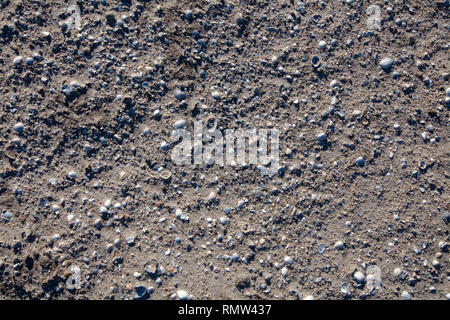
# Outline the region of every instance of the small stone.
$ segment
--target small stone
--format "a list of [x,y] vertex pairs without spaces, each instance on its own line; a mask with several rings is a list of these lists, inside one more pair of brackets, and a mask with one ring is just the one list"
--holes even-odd
[[77,174],[73,171],[70,171],[67,176],[68,176],[69,179],[75,179],[77,178]]
[[438,242],[440,243],[438,244],[441,251],[447,251],[448,249],[448,243],[443,241],[440,241],[442,242]]
[[322,132],[318,134],[317,133],[316,137],[318,141],[322,143],[326,141],[327,140],[327,136],[326,133]]
[[359,284],[363,284],[365,281],[365,276],[362,272],[358,271],[353,274],[353,276],[354,280]]
[[135,294],[133,298],[133,299],[138,300],[145,299],[148,295],[147,288],[144,286],[134,286]]
[[433,260],[432,262],[433,268],[434,266],[437,270],[440,266],[440,264],[438,260]]
[[319,42],[319,46],[321,49],[325,49],[327,44],[326,41],[323,40]]
[[339,85],[338,84],[337,80],[333,80],[330,82],[330,86],[333,88],[335,88]]
[[17,66],[18,65],[22,62],[23,58],[22,56],[16,56],[13,60],[13,64]]
[[216,100],[220,100],[221,98],[221,96],[219,92],[217,91],[213,91],[215,92],[211,92],[213,93],[211,94],[214,99]]
[[152,277],[156,276],[158,272],[158,267],[159,265],[157,260],[153,259],[144,264],[144,270]]
[[104,205],[108,210],[111,206],[111,199],[107,199],[106,201],[105,199]]
[[97,229],[101,229],[102,225],[102,220],[100,219],[96,219],[94,223],[94,225]]
[[294,261],[290,256],[285,256],[284,261],[287,265],[293,265]]
[[88,153],[90,153],[93,149],[91,145],[89,144],[85,144],[84,146],[84,150]]
[[108,11],[108,13],[107,11],[105,15],[107,22],[107,24],[112,27],[116,24],[116,20],[114,11]]
[[217,196],[215,192],[212,191],[209,195],[208,197],[208,201],[212,202],[216,200]]
[[175,98],[178,100],[184,100],[186,96],[184,92],[178,89],[176,89],[174,93]]
[[443,215],[443,219],[447,224],[450,220],[450,216],[448,211],[446,211]]
[[56,234],[52,236],[52,240],[55,241],[59,241],[61,237],[60,236],[59,234]]
[[125,240],[126,243],[130,246],[134,245],[135,243],[135,237],[133,236],[129,236],[131,237],[127,237]]
[[401,294],[401,298],[404,300],[411,300],[411,296],[409,292],[405,291],[404,290]]
[[363,157],[358,157],[355,162],[356,164],[360,166],[364,166],[365,161]]
[[181,120],[183,119],[179,120],[174,123],[174,127],[177,129],[182,129],[184,128],[186,124],[185,120]]
[[424,132],[426,131],[422,132],[421,136],[424,142],[427,142],[429,138],[429,136],[428,132]]
[[392,59],[387,57],[387,58],[382,59],[379,64],[380,66],[383,70],[387,70],[391,69],[392,65],[393,65],[393,61]]
[[20,133],[24,130],[24,126],[23,123],[19,122],[15,124],[13,128],[16,131]]
[[338,250],[343,250],[344,248],[344,243],[342,241],[338,241],[334,244],[334,248]]
[[220,217],[220,219],[219,219],[221,224],[225,225],[228,224],[229,220],[227,217]]
[[13,213],[9,212],[11,211],[5,211],[7,212],[3,212],[1,216],[2,216],[2,220],[5,222],[7,222],[13,217]]
[[187,299],[189,295],[187,291],[183,290],[178,290],[176,293],[178,297],[179,300],[187,300]]

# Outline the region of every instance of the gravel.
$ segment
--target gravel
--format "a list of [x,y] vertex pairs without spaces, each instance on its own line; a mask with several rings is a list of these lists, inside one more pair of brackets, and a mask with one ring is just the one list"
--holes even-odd
[[[401,299],[402,290],[408,290],[415,299],[445,299],[448,292],[448,128],[450,93],[448,62],[448,15],[441,2],[383,3],[364,1],[170,1],[79,1],[81,25],[69,19],[66,2],[50,1],[1,1],[0,18],[0,77],[2,102],[0,106],[0,299],[94,299],[105,300],[154,299],[325,299],[384,300]],[[218,151],[207,148],[212,140],[224,147],[231,147],[225,136],[229,128],[238,133],[278,129],[279,139],[278,157],[270,152],[272,171],[248,158],[250,150],[265,159],[264,142],[275,141],[249,139],[244,162],[227,155],[223,164],[211,162]],[[67,290],[65,280],[71,265],[81,268],[81,289]],[[369,5],[380,6],[380,27],[370,28]],[[208,137],[194,131],[201,120],[204,128],[217,128],[223,136]],[[181,150],[191,161],[178,165],[172,156]],[[192,139],[176,139],[173,131],[183,129]]]

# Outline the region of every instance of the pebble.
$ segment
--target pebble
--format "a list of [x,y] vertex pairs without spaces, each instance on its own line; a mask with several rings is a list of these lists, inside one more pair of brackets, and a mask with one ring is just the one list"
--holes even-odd
[[61,238],[59,234],[55,234],[52,236],[52,240],[55,241],[59,241]]
[[24,130],[24,126],[23,123],[19,122],[15,124],[13,128],[16,131],[20,133]]
[[403,291],[401,294],[401,298],[404,300],[411,300],[411,296],[409,292],[407,291]]
[[185,120],[181,120],[183,119],[179,120],[174,123],[174,127],[177,129],[182,129],[184,128],[186,124]]
[[285,256],[284,261],[287,265],[293,265],[294,261],[290,256]]
[[318,141],[322,143],[326,141],[327,140],[327,136],[326,133],[322,132],[318,134],[317,133],[316,137]]
[[220,217],[220,219],[219,219],[221,224],[225,225],[228,224],[229,220],[227,217]]
[[125,240],[126,243],[130,246],[134,245],[135,243],[135,237],[133,236],[129,236],[131,237],[127,237]]
[[13,213],[9,211],[6,211],[2,213],[2,218],[4,222],[7,222],[13,217]]
[[97,229],[101,229],[102,225],[102,220],[100,219],[96,219],[94,223],[94,225]]
[[189,295],[187,291],[183,290],[178,290],[176,293],[178,297],[179,300],[187,300],[187,299]]
[[13,64],[16,65],[18,65],[22,62],[23,58],[22,56],[16,56],[13,60]]
[[158,267],[159,265],[157,260],[153,259],[149,261],[144,265],[144,270],[151,276],[153,277],[157,275],[158,271]]
[[358,284],[363,284],[365,281],[365,276],[362,272],[358,271],[353,274],[353,277]]
[[393,64],[393,60],[392,59],[387,57],[387,58],[382,59],[379,64],[382,69],[385,70],[390,70]]
[[148,296],[147,288],[144,286],[134,286],[135,294],[133,298],[133,299],[138,300],[143,299]]
[[362,157],[358,157],[355,162],[356,164],[360,166],[364,166],[365,162],[364,158],[361,156]]
[[424,142],[427,142],[429,138],[429,136],[428,132],[424,131],[425,132],[422,132],[421,136]]
[[214,91],[213,93],[212,91],[212,97],[216,100],[220,100],[221,98],[221,96],[219,92],[218,91]]
[[216,200],[217,196],[215,192],[212,191],[209,195],[208,197],[208,201],[212,202]]
[[174,93],[175,98],[178,100],[184,100],[186,96],[184,92],[178,89],[176,89]]
[[335,80],[332,80],[330,83],[330,87],[335,88],[337,87],[339,83]]
[[30,66],[33,65],[34,61],[35,60],[31,57],[27,57],[25,60],[26,65]]
[[111,202],[112,204],[111,199],[107,199],[108,200],[105,200],[104,205],[108,210],[111,206]]
[[434,266],[437,270],[440,266],[440,264],[438,260],[433,260],[432,262],[433,268]]
[[67,177],[71,179],[75,179],[77,178],[77,174],[73,171],[70,171],[67,175]]
[[344,248],[344,243],[342,241],[338,241],[334,244],[334,248],[338,250],[343,250]]
[[450,222],[450,215],[448,211],[444,212],[443,216],[443,220],[447,223]]

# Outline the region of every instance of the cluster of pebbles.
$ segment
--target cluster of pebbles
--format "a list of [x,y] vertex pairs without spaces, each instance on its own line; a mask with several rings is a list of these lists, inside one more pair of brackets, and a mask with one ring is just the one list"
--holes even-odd
[[[176,1],[102,0],[69,2],[55,1],[1,0],[0,19],[0,299],[378,299],[450,299],[449,228],[449,105],[449,1],[379,1],[379,28],[368,30],[368,1],[238,1],[232,0]],[[280,166],[274,175],[262,175],[253,164],[176,166],[171,159],[173,129],[191,130],[194,121],[214,119],[218,130],[278,129],[280,133]]]

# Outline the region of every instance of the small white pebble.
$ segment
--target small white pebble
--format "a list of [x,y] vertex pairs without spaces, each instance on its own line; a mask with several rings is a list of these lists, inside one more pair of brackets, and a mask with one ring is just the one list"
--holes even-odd
[[335,249],[339,250],[343,250],[344,248],[344,243],[341,241],[337,241],[334,246]]
[[188,296],[189,295],[187,291],[183,290],[179,290],[176,292],[176,296],[177,295],[179,300],[187,300]]
[[401,294],[401,298],[404,300],[411,300],[411,296],[409,292],[405,291],[404,290]]

